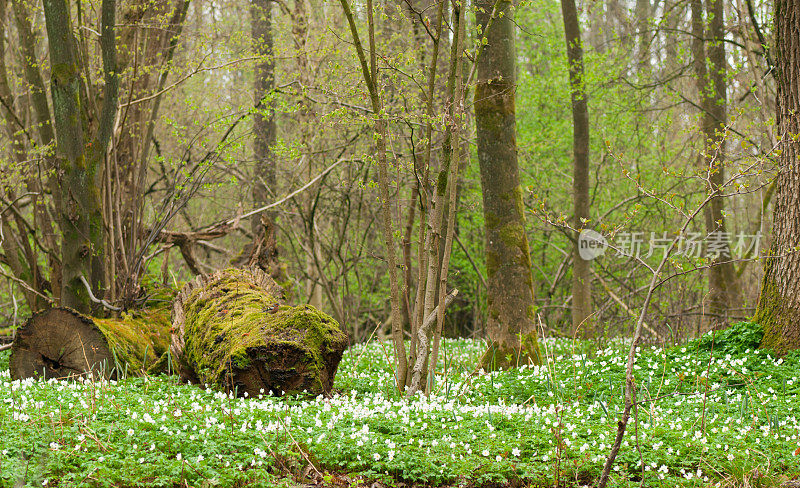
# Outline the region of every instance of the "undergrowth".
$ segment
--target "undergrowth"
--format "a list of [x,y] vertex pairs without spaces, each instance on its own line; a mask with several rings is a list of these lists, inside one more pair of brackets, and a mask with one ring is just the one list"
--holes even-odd
[[[21,480],[31,486],[171,487],[176,486],[274,486],[309,473],[331,484],[342,477],[370,482],[476,486],[514,482],[537,486],[581,486],[597,478],[612,443],[622,408],[626,345],[620,341],[604,349],[563,340],[541,340],[545,365],[489,374],[472,371],[486,345],[476,341],[448,341],[434,395],[409,400],[394,392],[389,346],[377,343],[353,346],[341,361],[334,398],[233,398],[222,393],[176,382],[172,377],[129,378],[116,382],[11,382],[7,370],[0,372],[0,485],[9,486]],[[641,348],[635,367],[638,389],[637,422],[632,422],[614,467],[611,486],[673,487],[678,486],[773,486],[800,474],[798,409],[800,405],[800,358],[797,353],[778,360],[755,348],[758,328],[748,323],[674,348]],[[7,355],[0,355],[0,366],[7,367]]]

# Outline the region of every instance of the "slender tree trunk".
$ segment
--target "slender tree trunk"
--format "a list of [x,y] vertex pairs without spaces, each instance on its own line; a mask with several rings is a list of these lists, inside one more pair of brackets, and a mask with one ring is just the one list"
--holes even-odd
[[[254,51],[260,58],[255,67],[254,80],[254,96],[256,104],[262,103],[254,115],[254,129],[253,152],[255,164],[252,196],[254,207],[260,207],[268,203],[270,196],[274,196],[277,181],[276,174],[274,147],[277,139],[277,130],[274,112],[274,104],[265,97],[270,97],[274,88],[274,69],[272,19],[272,0],[253,0],[251,7],[251,32]],[[253,216],[251,226],[254,237],[254,243],[261,241],[268,244],[273,249],[260,249],[264,259],[259,256],[258,262],[263,263],[271,268],[276,254],[275,245],[275,212],[268,211]],[[267,270],[275,277],[273,270]]]
[[637,53],[637,71],[641,81],[644,75],[645,77],[650,66],[649,25],[649,18],[651,6],[650,0],[636,0],[635,9],[635,22]]
[[[463,103],[461,86],[462,48],[464,33],[463,18],[464,10],[454,3],[453,8],[452,23],[456,34],[451,45],[450,60],[445,104],[448,108],[448,117],[449,123],[442,146],[440,168],[431,198],[433,213],[428,231],[428,274],[426,279],[424,313],[426,318],[436,310],[437,319],[435,325],[432,320],[429,327],[425,326],[425,321],[419,324],[418,331],[416,361],[413,365],[413,376],[408,394],[413,394],[421,388],[429,395],[434,378],[429,373],[429,369],[434,375],[444,318],[447,277],[454,230],[456,205],[455,198],[459,165],[461,110]],[[431,348],[429,348],[432,331],[434,340]]]
[[[726,63],[725,59],[723,5],[722,0],[707,0],[706,8],[709,19],[709,36],[711,40],[706,50],[701,0],[691,0],[693,40],[692,49],[700,103],[702,110],[702,131],[704,146],[701,162],[702,169],[708,173],[709,192],[717,192],[724,179],[724,133],[727,120],[726,109]],[[724,214],[724,199],[718,196],[710,201],[704,212],[706,230],[709,242],[719,255],[710,256],[711,266],[708,271],[709,291],[707,311],[710,319],[705,326],[715,328],[723,326],[728,322],[729,309],[739,303],[739,292],[729,244]]]
[[481,361],[483,368],[513,367],[531,362],[539,364],[540,356],[535,327],[535,312],[530,253],[525,227],[524,210],[517,159],[515,105],[516,78],[515,73],[515,47],[512,2],[501,0],[492,19],[494,0],[476,0],[475,5],[477,21],[486,43],[477,60],[477,76],[475,94],[475,118],[486,231],[486,260],[488,279],[488,320],[487,329],[491,344]]
[[796,82],[800,76],[800,46],[797,41],[800,37],[800,3],[795,0],[777,0],[775,6],[775,32],[777,79],[777,120],[778,134],[781,139],[779,162],[780,171],[777,178],[772,248],[766,261],[764,277],[756,314],[754,320],[764,327],[763,347],[782,355],[791,350],[800,348],[800,289],[797,285],[800,280],[800,254],[797,250],[797,240],[800,235],[800,144],[794,135],[800,134],[800,85]]
[[[14,21],[18,37],[23,71],[32,107],[33,117],[37,129],[33,137],[42,148],[54,145],[55,138],[45,83],[41,73],[35,47],[36,36],[31,25],[29,8],[19,0],[12,0]],[[56,234],[56,228],[43,196],[35,196],[36,219],[41,230],[44,244],[48,247],[47,261],[50,272],[49,280],[53,297],[59,300],[61,291],[61,262],[58,256],[58,240]],[[55,207],[60,209],[60,198],[55,173],[56,160],[50,150],[44,156],[46,170],[52,173],[46,183],[50,190]],[[37,181],[37,186],[41,187],[45,183]],[[37,187],[37,193],[41,193]]]
[[581,258],[579,252],[579,235],[589,218],[589,120],[587,100],[583,77],[584,69],[581,30],[575,0],[562,0],[561,4],[566,38],[573,121],[573,151],[574,155],[573,178],[573,198],[575,237],[573,248],[572,314],[573,330],[585,336],[591,334],[586,321],[592,315],[591,274],[590,262]]
[[[4,185],[3,192],[12,205],[4,208],[0,215],[0,235],[4,238],[0,239],[4,260],[14,275],[26,282],[30,289],[23,287],[22,292],[29,307],[33,312],[41,308],[40,297],[32,290],[41,291],[40,283],[41,279],[36,257],[29,243],[25,225],[17,212],[12,208],[16,198],[12,187]],[[14,162],[15,166],[13,173],[24,171],[27,166],[26,146],[21,131],[25,128],[19,126],[15,115],[12,111],[13,98],[8,81],[5,57],[6,47],[5,43],[6,37],[5,23],[0,21],[0,98],[2,102],[1,114],[5,123],[5,131],[9,141],[10,160]],[[6,0],[0,0],[0,20],[5,20],[7,4]],[[12,215],[17,222],[18,230],[11,233],[10,222]]]
[[397,390],[402,392],[406,384],[408,369],[408,359],[406,355],[402,326],[402,317],[400,289],[397,273],[397,264],[396,249],[392,221],[392,205],[389,189],[390,178],[387,156],[387,147],[388,129],[379,90],[376,47],[374,35],[374,25],[372,0],[367,0],[368,34],[368,59],[360,38],[353,13],[348,0],[340,0],[344,13],[349,25],[364,79],[368,89],[372,108],[375,115],[376,152],[379,174],[379,189],[381,205],[381,226],[387,258],[390,292],[392,332],[395,360],[395,377]]

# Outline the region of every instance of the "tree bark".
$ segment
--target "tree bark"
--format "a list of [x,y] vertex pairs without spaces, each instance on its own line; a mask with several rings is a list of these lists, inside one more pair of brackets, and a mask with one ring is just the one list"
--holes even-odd
[[776,120],[781,142],[773,227],[773,243],[765,264],[765,273],[754,321],[764,326],[763,348],[773,350],[778,356],[800,347],[800,289],[797,285],[800,280],[800,253],[796,249],[800,232],[800,144],[795,137],[800,131],[800,85],[796,82],[800,74],[800,47],[797,42],[800,37],[800,2],[793,0],[777,0],[775,6],[775,34],[777,75]]
[[[254,96],[256,105],[262,104],[254,115],[254,128],[253,151],[255,162],[254,173],[253,202],[256,208],[268,203],[270,190],[274,192],[276,180],[275,158],[273,148],[276,142],[276,127],[273,104],[265,100],[271,93],[274,88],[274,71],[271,0],[254,0],[251,7],[251,31],[254,53],[260,57],[255,67],[254,80]],[[260,214],[253,215],[252,226],[254,234],[260,231],[262,226]],[[270,212],[267,217],[272,221],[274,212]]]
[[[60,188],[60,204],[57,210],[62,233],[62,281],[61,304],[86,313],[92,308],[88,291],[82,282],[81,276],[91,281],[96,290],[95,295],[102,289],[101,275],[96,268],[104,253],[104,233],[98,169],[104,155],[110,128],[99,127],[98,137],[91,140],[88,136],[88,125],[81,101],[82,78],[69,13],[69,7],[66,0],[45,0],[44,7],[51,66],[51,86],[56,134],[57,176]],[[114,0],[104,0],[102,7],[103,19],[101,42],[103,46],[104,72],[116,81],[115,66],[109,66],[107,61],[114,61],[106,52],[107,48],[114,50]],[[107,86],[105,104],[116,110],[116,88]],[[104,106],[102,121],[108,115]]]
[[573,178],[573,198],[575,238],[573,245],[572,317],[573,331],[584,336],[592,335],[586,323],[592,313],[591,282],[591,270],[590,261],[582,259],[579,253],[579,235],[589,218],[589,122],[588,105],[583,76],[584,72],[583,53],[580,24],[574,0],[562,0],[561,4],[566,38],[573,121],[573,151],[574,155]]
[[[727,122],[726,67],[724,41],[723,0],[707,0],[706,9],[709,20],[709,36],[711,40],[706,50],[702,6],[702,0],[691,0],[693,41],[692,46],[700,105],[703,112],[701,121],[704,144],[700,168],[708,174],[708,192],[718,192],[725,176],[724,163],[725,126]],[[720,246],[718,255],[709,257],[711,266],[708,271],[709,290],[707,311],[710,319],[706,327],[717,328],[725,326],[728,322],[729,309],[739,304],[739,294],[736,275],[732,260],[725,218],[723,214],[724,202],[723,197],[717,196],[710,200],[704,211],[705,223],[708,241]]]
[[491,0],[478,0],[475,4],[477,20],[486,43],[477,60],[477,78],[474,99],[478,152],[483,198],[486,235],[486,262],[488,278],[488,319],[487,330],[491,344],[481,360],[482,367],[489,369],[517,366],[531,362],[540,364],[540,353],[536,337],[534,300],[530,253],[525,227],[524,209],[517,161],[515,103],[516,78],[513,9],[510,1],[500,0],[492,18],[495,2]]
[[[274,196],[277,182],[274,148],[277,138],[277,129],[273,104],[269,99],[275,86],[272,21],[272,0],[253,0],[251,7],[251,31],[254,53],[259,56],[254,72],[254,98],[257,109],[254,115],[253,157],[254,161],[252,194],[254,207],[258,208],[267,204],[271,196]],[[252,216],[251,227],[254,238],[250,261],[268,272],[275,280],[283,281],[282,270],[277,259],[278,254],[275,231],[275,211],[270,210]]]

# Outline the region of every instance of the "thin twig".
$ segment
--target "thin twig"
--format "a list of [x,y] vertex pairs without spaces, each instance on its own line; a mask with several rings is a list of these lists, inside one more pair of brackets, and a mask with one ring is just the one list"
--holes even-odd
[[105,300],[96,298],[92,291],[90,286],[88,282],[85,277],[81,274],[80,279],[85,287],[92,302],[97,303],[102,305],[106,308],[113,311],[121,311],[122,309],[118,307],[112,305]]

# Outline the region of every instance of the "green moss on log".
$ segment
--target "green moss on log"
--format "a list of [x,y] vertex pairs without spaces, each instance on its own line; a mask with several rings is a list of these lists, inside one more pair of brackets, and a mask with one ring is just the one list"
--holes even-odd
[[108,342],[109,348],[121,366],[127,365],[128,373],[140,374],[144,372],[151,373],[167,373],[166,358],[161,358],[168,350],[170,335],[170,317],[166,308],[160,308],[132,313],[124,312],[119,318],[99,319],[94,317],[93,321]]
[[124,314],[119,318],[97,319],[82,314],[73,309],[60,307],[46,310],[34,314],[18,331],[12,346],[10,370],[14,379],[33,377],[54,378],[66,378],[85,375],[89,373],[107,378],[119,378],[121,372],[131,375],[164,372],[167,364],[163,359],[168,348],[170,335],[170,321],[165,309],[146,310],[136,313]]
[[280,304],[280,297],[275,296],[277,285],[272,289],[266,289],[253,282],[249,270],[229,269],[215,275],[192,290],[183,302],[183,347],[180,353],[181,364],[190,367],[193,374],[187,376],[201,383],[221,387],[227,390],[236,389],[256,394],[261,390],[255,386],[260,382],[275,393],[308,391],[314,393],[329,392],[335,371],[346,343],[346,337],[334,319],[310,306],[288,306]]

